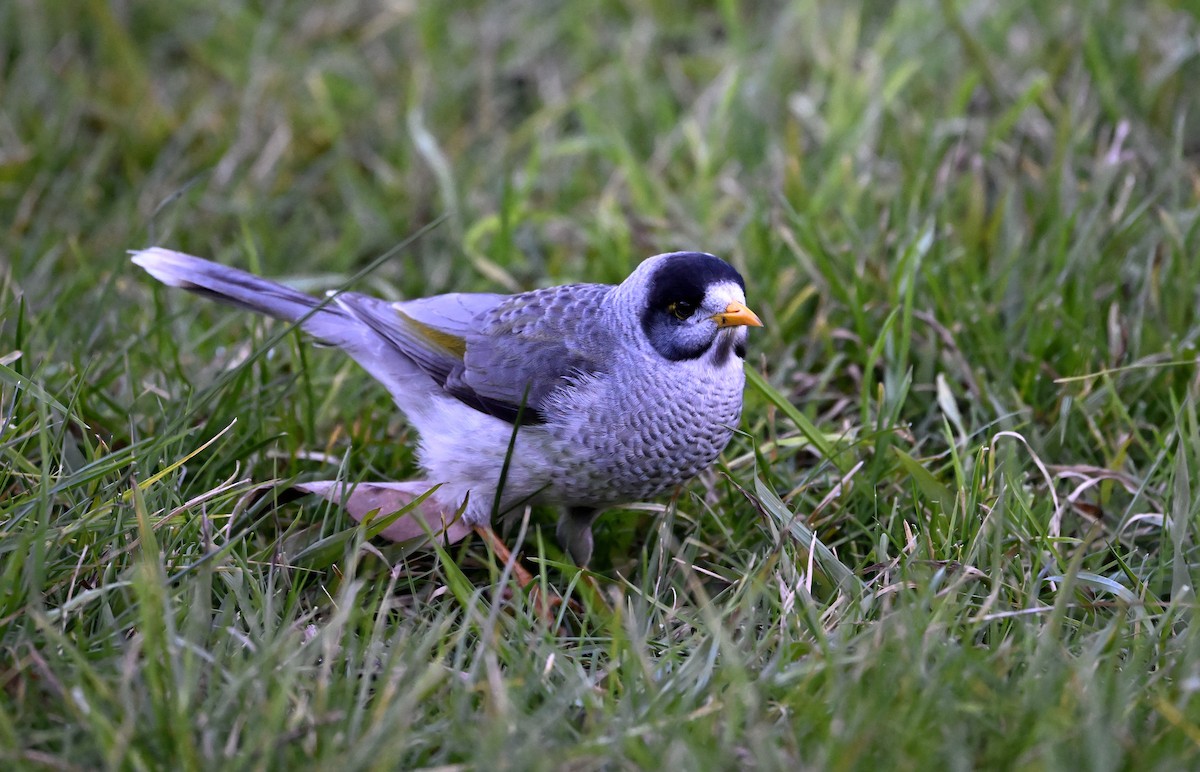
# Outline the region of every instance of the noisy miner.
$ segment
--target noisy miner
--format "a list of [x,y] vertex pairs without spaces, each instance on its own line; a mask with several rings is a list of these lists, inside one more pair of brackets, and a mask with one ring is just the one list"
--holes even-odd
[[[711,464],[728,443],[742,413],[747,329],[763,323],[745,304],[744,279],[730,264],[708,253],[676,252],[647,258],[620,285],[568,284],[511,295],[454,293],[394,303],[352,292],[337,292],[322,300],[252,274],[156,246],[132,253],[132,260],[164,284],[294,323],[321,341],[341,348],[384,385],[420,436],[419,461],[428,476],[423,481],[361,484],[350,497],[349,512],[358,520],[399,496],[410,502],[437,485],[432,494],[382,533],[395,541],[435,533],[454,541],[474,529],[505,557],[510,555],[490,527],[492,517],[528,503],[552,504],[562,510],[555,535],[577,565],[586,567],[593,549],[591,525],[603,509],[649,498],[690,479]],[[348,492],[337,483],[318,483],[300,487],[335,500]]]

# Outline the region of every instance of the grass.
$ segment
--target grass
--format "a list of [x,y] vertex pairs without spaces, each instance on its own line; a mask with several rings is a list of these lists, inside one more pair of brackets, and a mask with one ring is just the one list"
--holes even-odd
[[[1200,21],[1189,3],[916,2],[637,4],[246,3],[11,3],[0,6],[0,203],[6,260],[0,267],[0,759],[15,768],[867,768],[1180,769],[1200,764],[1200,634],[1193,623],[1200,517],[1200,418],[1197,413],[1200,261]],[[446,220],[354,285],[389,298],[621,279],[644,256],[681,247],[712,250],[738,265],[766,328],[753,336],[745,421],[719,468],[668,499],[607,514],[598,524],[594,573],[609,604],[564,611],[565,635],[540,624],[477,540],[434,556],[367,539],[335,506],[286,496],[286,481],[311,478],[404,479],[414,474],[413,437],[383,391],[339,353],[315,348],[286,328],[157,286],[128,263],[124,250],[157,242],[319,289],[336,286],[440,216]],[[577,580],[553,542],[553,512],[506,525],[546,584],[565,590]]]

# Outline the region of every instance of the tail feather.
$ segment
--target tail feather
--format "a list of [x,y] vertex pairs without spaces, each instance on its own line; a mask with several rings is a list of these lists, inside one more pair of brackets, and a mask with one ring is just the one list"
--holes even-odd
[[165,285],[181,288],[223,303],[297,324],[306,332],[324,342],[341,348],[387,387],[402,408],[411,408],[413,395],[429,391],[428,379],[410,359],[387,340],[348,312],[334,300],[322,305],[322,300],[277,283],[240,270],[182,253],[158,247],[132,252],[132,261]]
[[156,247],[132,252],[132,262],[141,267],[162,283],[187,290],[214,300],[291,322],[296,322],[312,311],[320,303],[318,299],[285,286],[240,270],[175,251]]

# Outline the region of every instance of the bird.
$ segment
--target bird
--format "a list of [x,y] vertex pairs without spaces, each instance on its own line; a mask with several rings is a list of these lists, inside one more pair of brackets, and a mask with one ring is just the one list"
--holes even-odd
[[748,330],[763,323],[746,304],[744,278],[730,263],[710,253],[687,251],[659,254],[643,260],[620,284],[575,283],[511,294],[454,293],[394,302],[343,290],[317,298],[250,273],[170,249],[153,247],[131,251],[131,260],[163,284],[295,324],[320,342],[340,348],[383,385],[419,436],[418,461],[427,477],[416,483],[381,484],[371,490],[385,497],[399,491],[412,500],[421,490],[432,490],[419,511],[425,523],[390,529],[392,538],[446,530],[455,518],[509,556],[491,527],[494,518],[524,504],[548,504],[560,509],[555,538],[576,566],[587,567],[593,551],[592,524],[605,509],[650,499],[693,478],[716,460],[734,434],[742,412]]

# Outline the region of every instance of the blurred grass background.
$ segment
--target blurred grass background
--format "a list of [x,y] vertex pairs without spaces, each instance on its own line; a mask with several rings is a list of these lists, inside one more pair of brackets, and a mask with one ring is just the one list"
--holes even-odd
[[[1191,2],[1018,2],[513,3],[13,2],[0,6],[0,759],[19,768],[813,768],[1193,768],[1200,745],[1200,636],[1193,626],[1200,445],[1196,371],[1200,164],[1200,22]],[[365,539],[336,508],[256,485],[299,478],[400,479],[413,475],[412,436],[382,390],[338,353],[317,349],[281,326],[158,287],[128,263],[124,250],[155,242],[320,290],[338,285],[391,249],[396,253],[354,288],[397,299],[453,290],[511,291],[572,281],[619,282],[642,257],[678,248],[713,251],[737,265],[767,329],[754,332],[744,430],[716,470],[669,500],[609,513],[597,526],[596,576],[612,606],[564,612],[568,635],[549,630],[501,587],[499,569],[477,543],[432,556]],[[551,587],[573,586],[552,537],[553,513],[534,512],[523,551]]]

